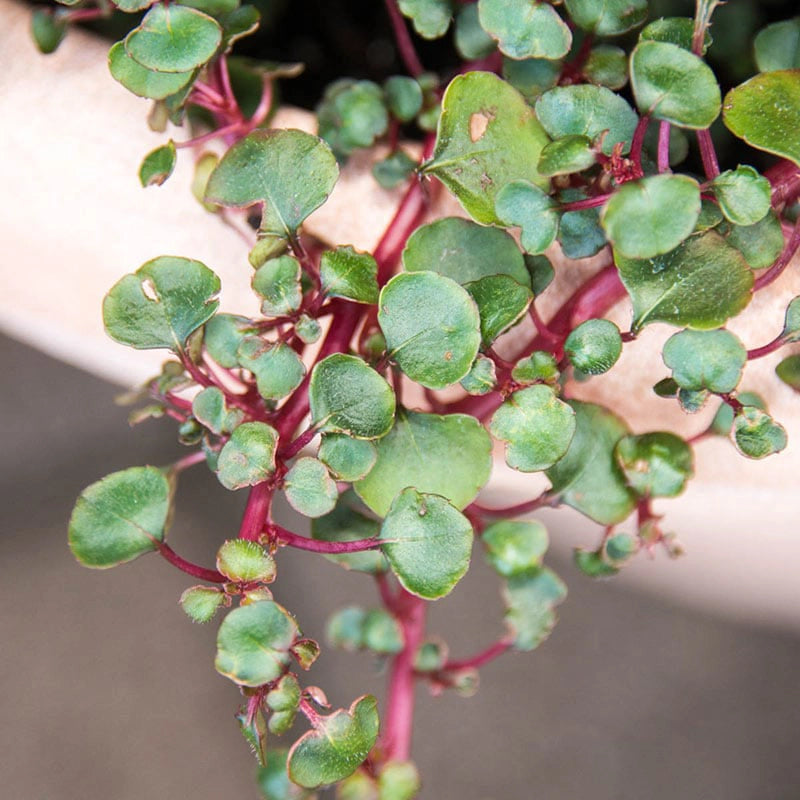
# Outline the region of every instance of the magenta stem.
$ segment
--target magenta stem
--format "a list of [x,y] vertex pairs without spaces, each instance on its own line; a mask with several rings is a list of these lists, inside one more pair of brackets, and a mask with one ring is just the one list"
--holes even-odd
[[194,465],[202,462],[206,460],[206,454],[201,450],[188,455],[180,459],[173,463],[172,468],[173,471],[179,473]]
[[507,652],[512,647],[512,641],[505,639],[501,639],[474,656],[465,659],[446,662],[441,669],[442,672],[451,671],[456,671],[473,668],[478,668],[493,660]]
[[386,542],[375,538],[347,541],[328,541],[311,539],[294,533],[274,523],[270,523],[268,527],[270,532],[278,542],[295,548],[317,553],[333,555],[361,552],[378,549]]
[[222,137],[228,134],[238,132],[241,127],[240,123],[234,123],[209,132],[195,138],[179,142],[175,142],[176,149],[182,149],[201,145],[218,137]]
[[711,135],[708,129],[698,130],[696,134],[705,174],[708,180],[712,180],[720,174],[720,170],[716,153]]
[[610,194],[604,194],[594,197],[586,198],[581,200],[565,203],[560,206],[560,210],[564,212],[575,211],[594,208],[603,205],[609,200],[612,195]]
[[287,446],[284,451],[279,451],[279,457],[284,460],[288,460],[301,451],[307,444],[311,442],[318,432],[317,427],[311,426]]
[[747,359],[751,360],[763,357],[777,350],[785,344],[783,333],[770,342],[760,347],[747,351]]
[[755,281],[753,290],[758,291],[771,283],[779,277],[791,261],[795,254],[800,248],[800,217],[798,217],[791,235],[780,256],[767,271],[759,276]]
[[424,72],[424,68],[418,56],[404,19],[398,8],[396,0],[385,0],[386,8],[390,19],[399,53],[404,64],[409,74],[416,78]]
[[551,503],[555,497],[546,491],[532,500],[501,508],[490,508],[476,502],[473,502],[468,508],[473,511],[482,516],[497,517],[512,517],[531,512]]
[[639,119],[632,138],[631,153],[631,158],[638,168],[642,175],[641,157],[645,135],[650,121],[650,116],[646,115]]
[[254,541],[258,540],[265,526],[270,510],[272,498],[272,489],[266,481],[251,487],[239,531],[239,538]]
[[659,128],[657,155],[657,167],[659,173],[663,173],[669,170],[669,159],[670,123],[662,120],[660,123]]
[[168,545],[164,542],[157,542],[158,552],[171,564],[187,574],[207,582],[223,584],[229,580],[219,572],[215,570],[205,568],[188,561],[180,556]]

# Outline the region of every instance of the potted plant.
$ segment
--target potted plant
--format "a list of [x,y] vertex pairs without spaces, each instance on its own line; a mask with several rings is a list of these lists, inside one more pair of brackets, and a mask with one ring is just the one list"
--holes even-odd
[[[415,684],[473,692],[479,667],[511,650],[533,650],[549,635],[567,587],[545,564],[548,534],[531,512],[567,505],[604,527],[599,543],[575,552],[576,567],[591,577],[613,576],[640,551],[681,551],[652,504],[680,494],[694,474],[694,443],[726,436],[744,457],[763,459],[786,447],[786,432],[758,396],[739,387],[746,364],[776,352],[800,338],[800,298],[781,305],[781,333],[748,349],[731,329],[752,300],[781,278],[800,245],[797,123],[800,119],[797,20],[772,22],[755,37],[756,73],[724,92],[707,59],[717,2],[698,1],[693,17],[652,16],[646,3],[536,2],[389,0],[387,10],[407,72],[378,83],[343,78],[330,84],[317,107],[317,133],[276,126],[277,85],[297,68],[237,58],[232,49],[259,25],[256,9],[233,0],[195,0],[182,4],[126,0],[113,8],[144,15],[109,53],[110,72],[128,90],[154,100],[150,126],[183,125],[192,132],[145,155],[138,175],[144,186],[164,184],[186,149],[196,154],[194,191],[207,209],[250,238],[249,266],[260,315],[220,313],[218,276],[190,255],[158,255],[115,283],[102,304],[109,336],[134,348],[172,351],[161,372],[140,390],[135,418],[173,416],[189,455],[166,467],[138,466],[104,477],[81,493],[69,524],[70,547],[81,564],[104,569],[154,551],[194,579],[180,602],[193,621],[220,622],[215,667],[241,688],[240,727],[261,765],[265,797],[304,797],[335,783],[340,798],[412,798],[421,784],[410,754]],[[333,645],[376,652],[390,660],[386,702],[364,694],[346,708],[330,709],[324,692],[306,679],[320,648],[270,593],[285,546],[317,553],[373,578],[380,603],[373,609],[347,608],[332,615],[328,633]],[[165,540],[182,471],[200,463],[214,471],[225,489],[249,494],[239,531],[204,565],[188,562]],[[426,634],[426,605],[447,595],[463,576],[477,547],[498,575],[507,612],[498,641],[466,658],[450,658],[445,642]],[[372,169],[375,182],[400,194],[390,220],[372,252],[310,234],[308,218],[330,199],[346,161],[384,141],[388,147]],[[623,416],[625,388],[607,384],[602,404],[592,392],[656,322],[673,326],[661,347],[653,398],[686,414],[710,413],[709,422],[687,439],[656,420],[632,428]],[[54,50],[70,23],[109,14],[112,5],[88,3],[33,16],[33,33],[42,51]],[[461,66],[438,77],[424,71],[412,36],[438,40],[453,26]],[[490,505],[477,495],[491,479],[493,446],[526,487],[513,503]],[[721,117],[727,131],[747,145],[760,168],[734,163],[720,165],[712,126]],[[312,523],[310,537],[280,526],[271,515],[273,500],[280,494]],[[777,366],[778,379],[793,387],[800,385],[800,355],[789,355]],[[452,195],[464,211],[429,216],[438,193]],[[309,729],[286,746],[273,744],[300,717]],[[627,296],[633,309],[624,324],[608,315]],[[225,145],[221,156],[204,148],[212,141]]]

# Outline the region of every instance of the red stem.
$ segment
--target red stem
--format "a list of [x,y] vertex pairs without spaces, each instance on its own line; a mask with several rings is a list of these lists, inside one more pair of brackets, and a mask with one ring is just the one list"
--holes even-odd
[[564,212],[575,211],[594,208],[605,204],[612,195],[610,194],[605,194],[594,197],[586,198],[581,200],[565,203],[560,206],[560,210]]
[[340,554],[355,553],[378,549],[386,542],[373,538],[368,539],[345,541],[328,541],[311,539],[294,533],[274,523],[270,523],[268,527],[269,531],[279,543],[311,552],[326,554]]
[[639,119],[633,135],[630,155],[632,160],[638,168],[640,175],[644,173],[642,171],[641,158],[642,150],[645,136],[650,120],[649,116],[645,115]]
[[474,512],[481,516],[496,517],[513,517],[530,512],[549,504],[555,497],[546,491],[534,499],[510,506],[501,508],[490,508],[486,507],[474,501],[467,509]]
[[315,437],[318,432],[317,428],[311,426],[287,446],[286,449],[278,452],[278,457],[284,460],[288,460],[298,453]]
[[778,207],[795,202],[800,194],[800,167],[787,160],[781,160],[765,171],[765,175],[772,185],[772,196],[771,203],[773,207]]
[[513,641],[501,639],[479,653],[469,658],[453,661],[447,661],[441,669],[441,672],[456,671],[473,668],[478,668],[502,655],[510,649]]
[[777,350],[785,344],[783,333],[770,342],[760,347],[747,351],[747,356],[748,360],[756,359],[767,355]]
[[400,56],[409,74],[413,77],[417,78],[424,72],[424,68],[418,56],[404,19],[398,8],[395,0],[384,0]]
[[223,584],[229,580],[219,572],[215,570],[205,568],[188,561],[180,556],[168,545],[164,542],[157,542],[158,552],[171,564],[187,574],[207,582]]
[[769,269],[755,280],[753,291],[758,291],[771,283],[779,277],[791,261],[795,254],[800,248],[800,217],[798,217],[791,235],[781,254]]
[[697,130],[697,139],[705,174],[708,180],[712,180],[720,174],[720,170],[715,149],[709,129]]
[[264,529],[271,505],[273,488],[266,481],[251,487],[239,531],[239,538],[257,542]]

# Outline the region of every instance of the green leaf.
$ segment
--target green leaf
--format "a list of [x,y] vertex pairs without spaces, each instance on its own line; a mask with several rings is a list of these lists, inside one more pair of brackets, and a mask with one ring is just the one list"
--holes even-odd
[[420,492],[415,488],[407,488],[400,492],[394,500],[381,527],[380,538],[386,541],[383,551],[393,571],[404,588],[415,595],[430,600],[438,599],[448,594],[468,570],[473,540],[473,531],[469,520],[442,496]]
[[452,16],[452,5],[450,0],[399,0],[398,5],[402,14],[412,20],[416,32],[425,39],[435,39],[444,35],[449,27]]
[[314,518],[322,516],[330,512],[334,507],[338,498],[338,492],[336,484],[330,476],[324,464],[315,458],[303,457],[297,460],[286,475],[283,486],[286,497],[290,505],[302,515]]
[[377,451],[374,444],[370,440],[355,439],[342,434],[331,433],[323,436],[319,451],[319,457],[339,480],[351,482],[361,479],[367,474],[374,464],[377,458]]
[[377,442],[378,456],[376,464],[364,479],[354,484],[354,489],[369,508],[382,517],[386,515],[395,496],[406,487],[415,486],[419,491],[444,496],[457,508],[462,509],[472,502],[488,479],[491,469],[491,440],[483,426],[474,417],[458,414],[443,416],[400,410],[391,433]]
[[559,377],[558,365],[553,355],[545,351],[536,351],[529,356],[519,360],[512,370],[512,379],[521,384],[531,384],[540,382],[555,383]]
[[530,572],[539,568],[549,543],[546,528],[537,521],[521,521],[503,520],[489,525],[480,538],[486,549],[486,559],[497,573],[506,578]]
[[569,406],[558,398],[552,388],[542,385],[536,385],[513,393],[497,410],[490,421],[489,429],[493,436],[506,442],[506,461],[512,468],[525,472],[541,471],[552,466],[566,453],[575,432],[575,414]]
[[193,622],[204,624],[208,622],[213,618],[220,606],[224,604],[226,599],[225,595],[219,588],[204,586],[194,586],[185,590],[182,594],[179,601],[183,610]]
[[672,376],[679,386],[692,391],[707,390],[712,392],[724,394],[732,392],[740,381],[743,368],[747,360],[747,351],[738,338],[728,330],[700,331],[685,330],[673,335],[665,344],[663,350],[663,361],[673,372]]
[[309,389],[309,398],[312,421],[321,431],[348,434],[356,438],[373,439],[383,436],[391,429],[395,411],[395,397],[387,382],[360,358],[343,354],[334,354],[319,362],[312,371]]
[[463,285],[489,275],[507,274],[518,283],[526,286],[530,285],[530,278],[522,255],[514,239],[504,231],[497,228],[483,226],[466,219],[455,217],[446,217],[420,227],[410,236],[402,255],[404,269],[409,272],[434,271]]
[[489,345],[504,331],[520,321],[526,312],[533,298],[529,289],[507,275],[491,275],[468,284],[465,287],[477,305],[480,318],[481,337],[484,344]]
[[379,794],[379,800],[413,800],[417,795],[421,787],[420,777],[414,764],[409,761],[389,761],[383,768],[378,776]]
[[631,82],[636,102],[641,112],[683,127],[694,129],[708,128],[719,114],[721,103],[720,89],[713,72],[701,58],[677,45],[665,42],[641,41],[631,54]]
[[453,192],[470,215],[479,222],[490,224],[498,221],[494,209],[495,196],[502,186],[513,180],[528,180],[545,190],[550,183],[536,169],[541,151],[548,139],[532,110],[519,92],[496,76],[486,72],[471,72],[456,77],[445,90],[433,158],[422,167],[422,172],[434,174]]
[[627,59],[625,51],[621,48],[609,45],[598,45],[592,49],[583,67],[583,74],[593,83],[614,90],[618,90],[625,86],[628,80]]
[[734,441],[737,448],[743,455],[753,459],[760,459],[783,450],[787,444],[787,437],[785,429],[779,424],[775,422],[769,414],[753,406],[744,406],[735,416],[733,426]]
[[723,108],[723,121],[730,131],[753,147],[788,159],[800,166],[800,137],[796,134],[800,128],[800,69],[788,69],[759,74],[727,93]]
[[318,138],[297,130],[256,130],[230,148],[221,160],[209,179],[206,201],[229,207],[247,207],[264,200],[262,231],[282,237],[292,236],[308,215],[323,204],[333,189],[338,177],[338,167],[334,156],[327,145]]
[[290,652],[302,669],[309,670],[319,657],[321,650],[320,646],[315,640],[306,638],[297,640],[291,648]]
[[757,34],[754,40],[754,46],[755,60],[759,71],[764,72],[800,68],[800,16],[768,25]]
[[226,368],[233,368],[238,367],[238,348],[245,335],[252,330],[253,322],[245,317],[222,313],[214,315],[205,325],[203,342],[209,354],[217,363]]
[[326,638],[331,646],[351,652],[359,651],[364,645],[364,633],[363,629],[366,613],[360,606],[349,606],[338,610],[328,619],[326,630]]
[[626,533],[618,533],[607,538],[604,545],[604,553],[605,557],[616,565],[620,565],[626,561],[638,551],[639,545],[637,537]]
[[372,168],[372,175],[383,189],[394,189],[409,179],[417,165],[416,161],[409,156],[402,150],[397,150],[374,164]]
[[[750,302],[753,276],[742,255],[714,231],[709,231],[699,236],[691,237],[675,250],[655,259],[636,260],[615,256],[621,279],[632,299],[634,312],[633,329],[637,331],[647,324],[657,321],[703,329],[718,327],[740,312]],[[714,286],[714,293],[708,292],[708,286]]]
[[[365,514],[366,510],[353,491],[349,490],[340,495],[335,509],[329,514],[312,520],[311,527],[312,538],[323,541],[338,542],[377,538],[381,526],[379,522]],[[384,556],[378,549],[361,552],[337,555],[325,555],[327,559],[348,569],[370,573],[385,572],[388,568]]]
[[377,739],[379,724],[376,699],[370,694],[355,700],[348,711],[341,709],[328,716],[320,717],[314,728],[299,739],[290,750],[288,758],[288,771],[290,780],[301,786],[312,788],[334,783],[350,775],[367,757]]
[[68,535],[70,548],[74,556],[82,565],[93,568],[107,568],[130,561],[143,554],[157,549],[159,542],[163,541],[170,508],[171,491],[168,480],[161,470],[149,466],[131,468],[113,473],[84,489],[77,501],[70,519]]
[[615,192],[601,212],[600,221],[616,252],[627,258],[648,259],[673,250],[692,234],[700,212],[701,205],[699,187],[696,181],[684,175],[657,175],[625,183]]
[[248,422],[238,426],[220,452],[217,467],[218,479],[227,489],[234,490],[261,483],[274,473],[275,466],[275,457],[278,435],[274,428],[263,422]]
[[220,389],[214,386],[210,386],[201,390],[192,400],[192,413],[196,420],[218,436],[228,429],[227,423],[231,420],[224,395]]
[[313,800],[317,797],[316,793],[298,786],[290,781],[287,770],[287,761],[288,751],[284,749],[270,750],[266,764],[259,769],[258,776],[258,784],[264,800]]
[[299,634],[299,630],[292,616],[283,608],[273,601],[263,600],[239,607],[227,614],[218,631],[215,667],[218,672],[239,685],[257,687],[277,679],[284,673],[290,662],[289,649]]
[[182,0],[182,5],[193,8],[211,16],[217,17],[231,12],[237,9],[240,4],[240,0]]
[[268,400],[278,400],[287,396],[299,386],[306,373],[305,366],[296,352],[284,342],[270,343],[256,336],[250,336],[243,339],[238,349],[238,358],[240,365],[255,375],[259,395]]
[[306,344],[312,344],[320,339],[322,332],[322,328],[319,322],[315,319],[306,314],[302,314],[298,319],[294,327],[294,332],[301,341]]
[[599,36],[610,36],[622,34],[644,21],[647,15],[647,0],[565,0],[566,8],[572,20],[580,27]]
[[783,383],[800,392],[800,354],[794,354],[783,359],[776,367],[776,373]]
[[173,95],[189,83],[194,75],[194,71],[178,72],[156,72],[143,67],[127,54],[123,42],[117,42],[111,47],[108,57],[109,70],[114,78],[127,89],[138,96],[157,100],[161,100]]
[[270,583],[275,579],[276,571],[275,561],[271,555],[256,542],[243,539],[226,540],[220,548],[217,554],[216,564],[218,571],[234,582],[241,583],[261,582]]
[[422,642],[416,652],[414,662],[415,669],[419,672],[434,672],[441,669],[447,661],[449,651],[446,643],[440,639],[434,637]]
[[557,84],[561,71],[561,62],[542,59],[526,59],[519,61],[503,58],[502,75],[508,83],[520,92],[528,103],[532,104],[545,92]]
[[471,368],[469,373],[459,383],[469,394],[478,396],[486,394],[494,389],[497,379],[495,364],[492,360],[480,354],[476,359]]
[[547,176],[565,175],[583,171],[594,165],[596,158],[591,141],[588,137],[580,135],[570,135],[552,142],[545,146],[540,157],[538,168],[540,173]]
[[[222,26],[225,44],[228,50],[233,43],[257,30],[261,19],[261,14],[255,6],[245,5],[226,14],[219,19]],[[288,68],[284,75],[277,73],[274,77],[293,77],[297,72],[289,72]],[[239,104],[248,117],[252,116],[246,111],[243,103]],[[236,85],[233,90],[236,92]]]
[[222,40],[222,30],[215,20],[202,12],[175,4],[167,6],[159,4],[152,7],[142,21],[139,27],[130,32],[124,41],[125,50],[130,57],[147,69],[168,73],[178,73],[192,70],[205,64],[214,56]]
[[631,486],[639,495],[647,497],[674,497],[682,492],[688,479],[694,474],[693,457],[691,448],[683,439],[669,432],[653,432],[640,435],[631,435],[621,438],[616,446],[615,452],[617,460]]
[[346,158],[356,149],[369,147],[388,130],[389,116],[386,108],[384,95],[380,87],[372,81],[355,81],[351,79],[341,79],[330,85],[316,110],[319,128],[319,134],[339,157]]
[[400,121],[406,123],[412,121],[420,111],[423,101],[423,95],[421,87],[415,79],[405,76],[391,76],[384,82],[384,91],[388,108],[394,117]]
[[461,57],[466,60],[480,59],[486,57],[496,50],[495,40],[484,30],[480,23],[477,2],[466,5],[462,5],[456,17],[455,34],[454,38],[456,49]]
[[258,707],[253,715],[248,713],[247,703],[239,708],[235,716],[243,737],[248,744],[260,767],[264,766],[267,762],[267,742],[268,724],[262,708]]
[[481,27],[491,36],[498,41],[500,51],[511,58],[518,59],[533,57],[554,60],[562,58],[569,52],[572,42],[572,36],[570,30],[555,10],[546,3],[527,0],[478,0],[478,10]]
[[793,342],[800,341],[800,295],[790,301],[785,312],[784,325],[782,332],[782,336],[786,342]]
[[692,390],[680,388],[677,394],[677,397],[683,411],[692,414],[696,413],[703,408],[709,397],[709,392],[706,390]]
[[468,292],[452,280],[436,273],[426,272],[396,274],[380,291],[378,321],[385,338],[389,355],[409,378],[431,389],[440,389],[457,382],[467,374],[480,346],[480,320],[477,308]]
[[219,278],[201,262],[178,257],[162,256],[146,263],[133,274],[126,275],[113,286],[103,301],[103,319],[106,331],[115,340],[138,349],[169,348],[177,352],[182,351],[190,334],[212,317],[218,306],[216,296],[220,289]]
[[607,562],[602,556],[601,552],[588,551],[580,548],[576,548],[573,555],[574,562],[580,571],[589,577],[594,578],[605,578],[614,576],[619,573],[619,568],[615,565]]
[[358,252],[352,246],[342,246],[323,253],[320,260],[320,275],[323,292],[332,297],[339,297],[369,304],[378,303],[377,263],[371,254]]
[[780,221],[774,211],[770,211],[761,221],[749,226],[732,225],[726,235],[727,242],[741,252],[748,265],[754,269],[766,268],[772,264],[782,252],[784,245],[784,238]]
[[573,366],[587,375],[595,375],[607,372],[617,362],[622,350],[622,342],[619,330],[615,324],[605,319],[592,319],[583,323],[571,331],[564,344],[564,350]]
[[31,31],[35,44],[41,53],[48,54],[55,52],[66,34],[67,26],[66,21],[55,17],[52,10],[38,8],[33,11],[31,18]]
[[615,524],[625,519],[635,507],[635,497],[627,485],[614,456],[614,450],[619,439],[629,432],[625,424],[608,410],[598,405],[571,400],[569,405],[573,408],[577,425],[571,444],[565,456],[546,472],[552,484],[551,492],[560,496],[563,502],[603,525]]
[[[570,211],[562,214],[559,227],[558,240],[561,246],[562,251],[567,258],[578,259],[589,257],[597,253],[608,244],[605,233],[600,224],[600,208],[590,208],[576,211]],[[577,190],[568,190],[560,192],[560,200],[568,202],[587,198],[585,193]]]
[[277,317],[289,315],[298,310],[302,302],[302,291],[300,282],[301,268],[298,259],[288,255],[283,255],[276,258],[270,258],[261,265],[254,274],[252,280],[252,290],[262,298],[261,313],[268,317]]
[[365,616],[363,622],[363,643],[366,648],[378,654],[396,654],[403,650],[404,644],[402,628],[396,618],[384,609],[372,609]]
[[[734,417],[734,409],[726,402],[721,402],[708,430],[714,434],[724,436],[728,436],[732,429]],[[742,392],[737,394],[736,399],[744,405],[749,406],[753,406],[766,411],[766,405],[764,399],[758,394],[751,392]]]
[[543,191],[527,181],[513,181],[508,183],[497,193],[495,205],[496,214],[505,225],[513,225],[521,228],[521,244],[529,254],[541,254],[552,244],[558,231],[559,215],[554,201]]
[[771,199],[771,184],[752,167],[739,165],[736,170],[725,171],[713,180],[712,189],[726,218],[736,225],[745,226],[757,223],[770,211]]
[[602,151],[609,156],[615,145],[622,142],[624,152],[629,151],[638,119],[634,111],[622,97],[603,87],[586,84],[553,88],[543,94],[536,102],[536,115],[547,133],[555,140],[568,136],[585,136],[593,142],[602,136]]
[[[689,17],[667,17],[655,20],[647,25],[640,33],[640,41],[648,41],[665,42],[678,46],[687,51],[693,52],[694,20]],[[706,29],[701,56],[705,54],[712,41],[709,33]]]
[[161,185],[169,178],[173,171],[177,160],[177,153],[174,143],[171,139],[167,144],[155,149],[146,155],[139,169],[139,177],[141,185],[145,187],[152,185]]
[[283,676],[275,687],[265,697],[267,704],[271,710],[281,712],[291,711],[297,708],[300,700],[300,688],[296,677],[290,673]]
[[535,296],[542,294],[553,280],[555,273],[553,266],[547,256],[543,255],[524,255],[525,263],[531,278],[531,287]]
[[566,587],[559,577],[549,569],[544,568],[533,573],[524,573],[511,578],[507,582],[503,591],[506,608],[505,622],[513,639],[514,649],[521,651],[531,651],[540,645],[550,634],[557,620],[555,609],[566,597],[567,591]]

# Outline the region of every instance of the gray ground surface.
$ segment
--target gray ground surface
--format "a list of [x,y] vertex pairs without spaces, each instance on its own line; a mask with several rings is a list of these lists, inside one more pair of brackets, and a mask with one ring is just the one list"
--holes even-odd
[[[181,591],[193,582],[153,556],[108,572],[79,569],[66,548],[65,524],[75,497],[84,486],[111,471],[135,464],[168,462],[179,451],[167,422],[127,429],[124,410],[112,405],[115,388],[5,339],[0,339],[0,417],[3,423],[0,583],[5,601],[0,619],[0,796],[25,800],[215,800],[220,797],[255,798],[253,762],[232,721],[238,693],[212,669],[215,628],[192,626],[175,604]],[[554,636],[534,654],[510,656],[485,668],[477,697],[429,699],[421,689],[415,754],[425,778],[425,800],[567,800],[590,797],[594,800],[793,800],[800,796],[800,759],[796,758],[800,716],[800,641],[785,634],[748,628],[672,608],[659,601],[579,577],[568,564],[555,564],[571,588]],[[343,604],[372,602],[370,579],[348,574],[314,555],[281,554],[276,597],[293,611],[307,634],[321,639],[326,612]],[[235,532],[242,501],[200,470],[182,485],[171,542],[180,553],[209,565],[218,543]],[[431,629],[448,632],[454,655],[463,656],[487,644],[499,629],[500,604],[492,577],[478,563],[471,574],[431,615]],[[366,658],[325,650],[311,678],[340,706],[366,690],[381,693],[383,680]]]

